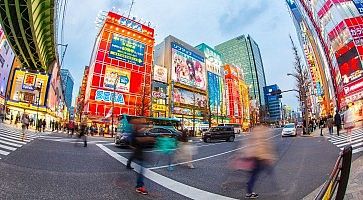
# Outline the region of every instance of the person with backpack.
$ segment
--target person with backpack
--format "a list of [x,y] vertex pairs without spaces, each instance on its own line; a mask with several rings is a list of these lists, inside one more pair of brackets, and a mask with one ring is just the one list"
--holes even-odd
[[339,137],[339,131],[341,130],[342,124],[341,125],[342,121],[342,120],[338,110],[336,110],[336,113],[334,117],[334,121],[335,125],[337,128],[337,134]]

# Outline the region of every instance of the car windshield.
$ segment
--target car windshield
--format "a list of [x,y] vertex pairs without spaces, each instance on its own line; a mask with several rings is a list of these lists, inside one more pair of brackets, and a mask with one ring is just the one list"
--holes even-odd
[[220,128],[218,127],[213,127],[209,129],[209,132],[216,132],[220,131]]
[[283,127],[285,128],[294,128],[296,126],[293,124],[288,124]]

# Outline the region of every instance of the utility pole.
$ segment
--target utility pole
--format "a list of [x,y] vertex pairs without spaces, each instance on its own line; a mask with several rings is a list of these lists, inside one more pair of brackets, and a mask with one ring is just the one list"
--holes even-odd
[[121,76],[117,75],[116,79],[115,79],[113,91],[112,103],[112,107],[111,110],[112,108],[111,116],[112,120],[111,124],[112,122],[111,129],[112,127],[111,136],[113,139],[114,131],[114,106],[115,96],[117,81],[118,81],[120,77]]
[[39,121],[38,123],[39,119],[38,114],[39,110],[40,102],[41,93],[42,83],[39,84],[41,85],[37,88],[38,92],[37,108],[36,123],[35,123],[36,125],[36,131],[38,127],[39,125],[40,127]]
[[129,19],[130,17],[131,12],[133,5],[136,3],[134,2],[136,1],[132,0],[129,11],[128,16]]

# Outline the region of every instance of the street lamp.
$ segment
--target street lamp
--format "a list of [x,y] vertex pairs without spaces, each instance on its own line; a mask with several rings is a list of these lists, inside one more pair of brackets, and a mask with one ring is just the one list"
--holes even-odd
[[42,86],[42,83],[40,83],[40,86],[35,89],[38,91],[37,109],[36,121],[35,125],[36,123],[36,129],[40,126],[39,121],[38,115],[40,103],[40,99]]
[[119,81],[120,77],[120,75],[117,75],[116,79],[115,79],[113,91],[112,104],[112,109],[111,107],[112,111],[111,114],[112,122],[112,126],[111,124],[112,129],[111,133],[111,137],[113,137],[114,133],[114,105],[116,89],[117,82]]

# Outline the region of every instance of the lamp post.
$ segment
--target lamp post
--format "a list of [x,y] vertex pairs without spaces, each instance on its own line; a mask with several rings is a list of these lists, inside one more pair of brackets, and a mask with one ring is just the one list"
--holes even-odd
[[40,83],[40,86],[36,88],[38,90],[38,94],[37,107],[36,124],[35,122],[36,126],[36,131],[39,126],[40,126],[39,121],[38,115],[40,103],[40,99],[42,86],[42,83]]
[[111,124],[112,122],[111,128],[112,126],[111,137],[113,137],[114,133],[114,107],[116,88],[117,83],[120,78],[120,77],[118,74],[116,79],[115,79],[113,91],[112,103],[112,107],[111,110],[112,108],[111,116],[112,120]]

